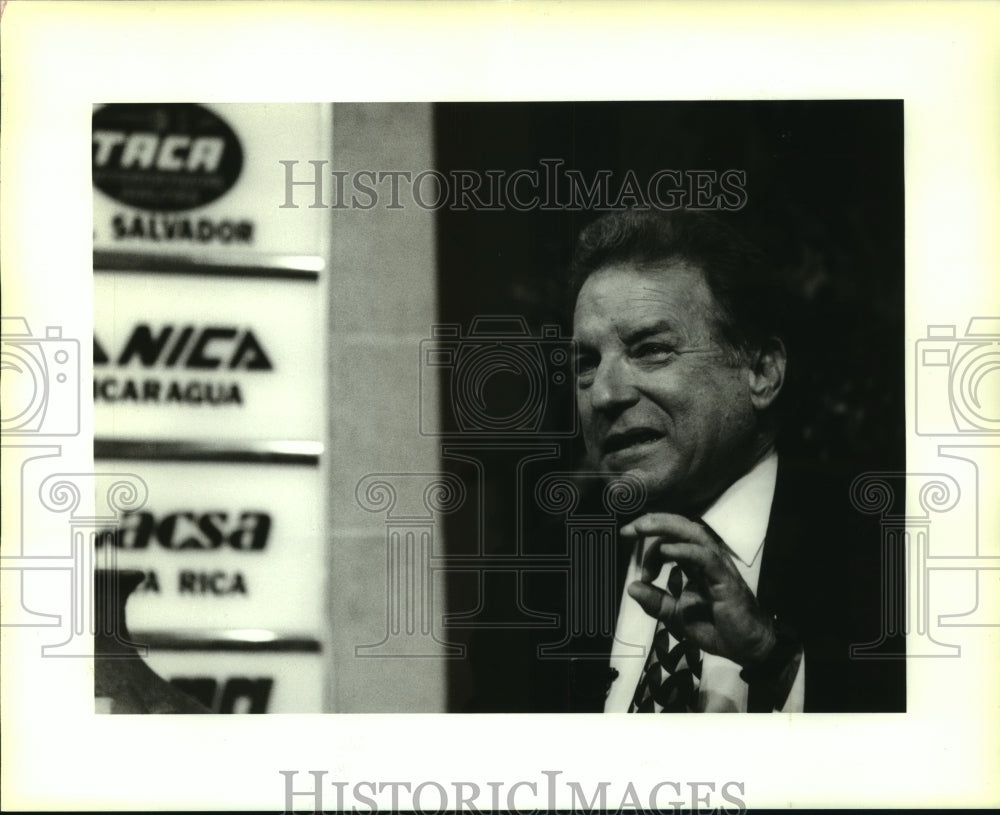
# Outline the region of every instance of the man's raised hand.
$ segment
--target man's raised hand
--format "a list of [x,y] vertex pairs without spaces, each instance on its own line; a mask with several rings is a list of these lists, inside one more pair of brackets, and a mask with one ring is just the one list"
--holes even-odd
[[[642,579],[629,585],[628,592],[649,615],[662,621],[676,638],[687,638],[705,651],[722,656],[744,667],[756,665],[766,658],[777,642],[771,619],[759,606],[752,592],[738,572],[721,540],[706,526],[679,515],[651,512],[624,527],[620,532],[624,537],[655,538],[646,545],[642,565]],[[678,563],[688,578],[678,599],[652,585],[664,563]]]

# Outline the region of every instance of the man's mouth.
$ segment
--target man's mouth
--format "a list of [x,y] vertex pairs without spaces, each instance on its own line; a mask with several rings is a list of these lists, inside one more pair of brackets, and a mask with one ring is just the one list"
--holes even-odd
[[664,434],[649,428],[633,428],[628,430],[609,434],[604,440],[602,447],[602,454],[608,455],[641,446],[661,439]]

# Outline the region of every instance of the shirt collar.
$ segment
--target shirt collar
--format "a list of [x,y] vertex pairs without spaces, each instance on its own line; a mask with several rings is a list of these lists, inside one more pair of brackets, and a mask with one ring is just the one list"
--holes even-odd
[[736,557],[747,566],[752,565],[759,555],[764,542],[774,493],[777,471],[777,454],[773,450],[750,471],[732,484],[709,508],[702,516],[702,520],[718,534]]

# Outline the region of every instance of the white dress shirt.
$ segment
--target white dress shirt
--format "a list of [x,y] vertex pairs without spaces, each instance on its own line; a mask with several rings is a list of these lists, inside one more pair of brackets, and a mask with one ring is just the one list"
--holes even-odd
[[[777,473],[777,454],[772,452],[726,490],[701,517],[725,543],[740,575],[756,596],[765,538]],[[658,621],[644,612],[637,602],[627,594],[627,585],[640,578],[643,546],[653,538],[640,539],[636,543],[626,576],[611,656],[611,667],[619,672],[606,698],[605,712],[627,712],[644,668],[647,653]],[[725,658],[703,651],[702,673],[699,684],[697,710],[705,712],[747,712],[748,685],[740,679],[740,666]],[[781,712],[802,712],[804,699],[805,660],[803,656],[797,675]],[[653,583],[663,590],[671,568],[669,563],[664,565]]]

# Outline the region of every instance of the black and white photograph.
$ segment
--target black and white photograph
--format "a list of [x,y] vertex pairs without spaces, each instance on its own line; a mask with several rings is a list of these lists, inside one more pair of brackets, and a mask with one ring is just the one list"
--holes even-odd
[[[9,717],[4,750],[26,748],[4,781],[22,808],[223,808],[333,811],[640,810],[994,803],[989,694],[1000,615],[996,442],[1000,421],[1000,302],[993,281],[997,123],[979,117],[990,14],[964,5],[952,31],[968,45],[960,59],[919,14],[891,45],[830,10],[798,36],[747,12],[725,23],[663,3],[645,25],[637,7],[535,3],[509,8],[427,4],[291,4],[299,13],[173,3],[83,4],[107,14],[93,41],[116,42],[64,88],[36,52],[12,45],[11,28],[66,54],[88,52],[71,26],[12,1],[3,7],[8,122],[4,135],[3,472],[5,715],[24,698],[94,746],[80,753],[76,735],[38,763],[42,736]],[[191,783],[147,796],[170,755]],[[42,78],[48,114],[10,74],[11,65]],[[119,52],[134,69],[109,82],[96,69]],[[77,777],[72,794],[39,785],[48,771]],[[816,768],[838,765],[846,782],[835,790]],[[810,35],[827,61],[805,66]],[[872,12],[867,25],[886,36],[888,20]],[[65,173],[65,203],[46,193]],[[90,752],[116,756],[96,774]],[[379,29],[374,8],[399,14]]]
[[[895,712],[906,710],[901,549],[890,548],[867,504],[872,472],[905,469],[902,340],[904,322],[902,104],[899,100],[232,105],[109,103],[94,111],[95,263],[95,459],[111,473],[135,471],[137,504],[95,538],[98,563],[119,575],[102,607],[117,620],[128,602],[128,633],[98,664],[98,702],[113,713],[185,712],[178,690],[213,712]],[[120,654],[130,641],[165,682]],[[301,141],[277,137],[289,125]]]

